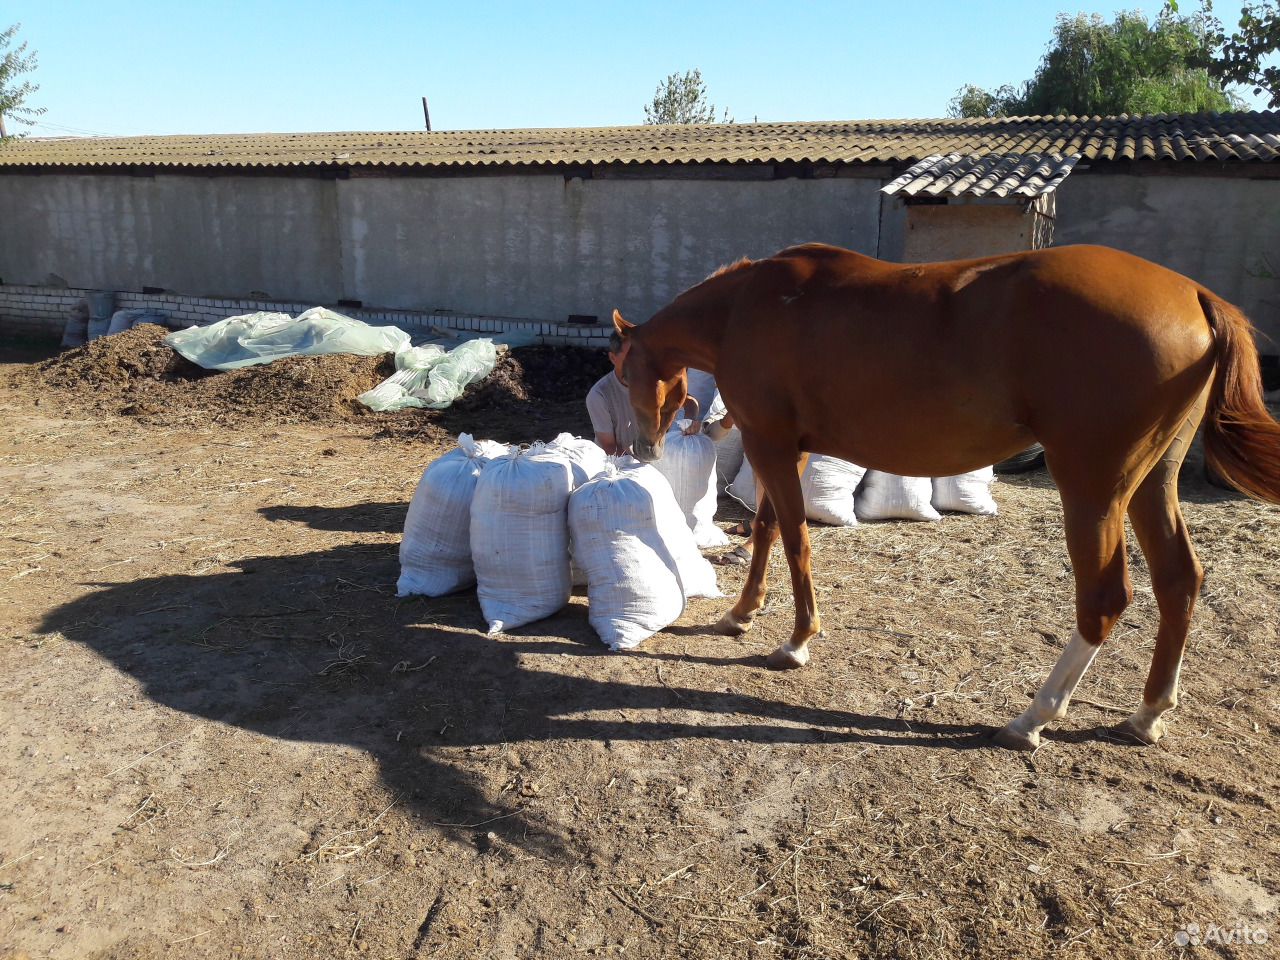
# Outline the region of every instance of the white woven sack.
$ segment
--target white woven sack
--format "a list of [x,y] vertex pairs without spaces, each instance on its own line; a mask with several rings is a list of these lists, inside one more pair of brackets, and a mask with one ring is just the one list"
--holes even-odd
[[401,571],[397,586],[397,596],[422,595],[441,596],[475,585],[476,579],[471,553],[470,532],[471,507],[478,476],[489,461],[508,452],[507,446],[490,441],[475,441],[470,434],[460,434],[456,449],[439,458],[427,467],[416,489],[407,513],[399,552]]
[[718,494],[726,493],[728,487],[736,477],[744,458],[744,452],[741,431],[735,426],[726,428],[721,425],[721,421],[727,416],[727,409],[718,390],[714,394],[710,409],[705,416],[706,426],[705,431],[715,444],[716,454],[717,490]]
[[931,478],[905,477],[873,470],[868,470],[857,492],[855,507],[858,519],[866,521],[894,519],[919,520],[941,520],[941,515],[931,506],[932,486]]
[[[801,486],[807,519],[842,526],[856,525],[858,521],[854,499],[855,492],[866,473],[865,468],[826,455],[810,454],[805,470],[801,476]],[[753,470],[749,460],[744,458],[741,467],[726,492],[752,511],[756,509],[757,488]]]
[[[600,474],[608,462],[609,456],[594,441],[580,438],[566,432],[558,435],[546,446],[546,451],[565,457],[573,471],[572,489],[576,490],[588,481]],[[575,558],[572,530],[570,532],[571,586],[575,588],[587,586],[588,582],[585,572]]]
[[690,537],[686,522],[667,481],[657,470],[629,459],[615,459],[605,470],[572,494],[569,503],[569,524],[577,559],[588,576],[589,620],[603,642],[613,650],[633,648],[680,617],[686,604],[678,567],[669,542]]
[[753,513],[757,507],[757,493],[754,472],[749,460],[744,457],[741,464],[732,481],[726,488],[726,493]]
[[568,541],[567,506],[572,484],[572,470],[563,456],[547,452],[543,443],[499,458],[486,465],[477,482],[471,513],[471,546],[477,581],[477,596],[491,635],[550,616],[567,604],[571,592]]
[[568,460],[573,468],[573,484],[575,489],[596,476],[605,469],[609,458],[602,448],[593,441],[575,436],[567,432],[557,435],[546,447],[546,452],[559,454]]
[[801,477],[801,486],[804,499],[806,515],[809,520],[840,526],[852,526],[858,523],[854,505],[855,491],[866,473],[865,468],[833,457],[819,454],[810,454],[806,467]]
[[666,436],[664,455],[652,465],[667,479],[700,549],[724,546],[729,542],[727,535],[715,525],[714,518],[717,502],[715,444],[706,436],[700,433],[685,435],[683,431],[691,422],[687,420],[677,420]]
[[932,482],[933,491],[932,504],[938,511],[952,511],[993,517],[999,511],[990,491],[994,480],[994,467],[988,467],[955,476],[934,478]]
[[745,458],[741,433],[736,426],[729,429],[720,440],[715,442],[716,458],[717,488],[719,493],[726,493],[728,487],[736,477],[741,468]]

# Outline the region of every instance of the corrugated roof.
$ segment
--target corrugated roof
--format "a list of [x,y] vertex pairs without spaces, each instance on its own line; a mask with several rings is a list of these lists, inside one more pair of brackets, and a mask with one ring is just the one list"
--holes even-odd
[[1087,161],[1138,159],[1186,161],[1273,162],[1280,158],[1280,110],[1223,114],[1067,117],[937,119],[471,131],[266,134],[17,140],[0,147],[0,167],[270,168],[275,167],[469,167],[610,164],[737,163],[901,163],[944,154],[1079,154]]
[[895,194],[956,197],[1002,197],[1017,196],[1033,198],[1052,192],[1069,174],[1079,159],[1079,155],[1065,156],[1054,153],[1035,153],[1022,155],[998,155],[990,154],[978,156],[955,154],[928,157],[913,166],[904,174],[882,188],[882,192],[889,195]]

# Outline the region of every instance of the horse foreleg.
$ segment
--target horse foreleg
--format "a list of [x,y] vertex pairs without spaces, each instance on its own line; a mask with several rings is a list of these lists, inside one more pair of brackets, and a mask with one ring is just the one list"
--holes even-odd
[[811,570],[811,552],[799,475],[807,462],[807,455],[790,452],[759,455],[753,462],[758,477],[763,479],[777,519],[777,524],[790,570],[795,604],[795,620],[791,638],[780,646],[767,657],[767,665],[774,669],[789,669],[804,666],[811,656],[806,644],[821,630]]
[[757,498],[757,509],[751,525],[751,559],[746,579],[738,599],[730,610],[724,614],[716,626],[718,632],[728,635],[740,635],[746,633],[751,627],[756,614],[764,604],[767,588],[767,570],[769,553],[779,534],[778,521],[770,498],[767,494],[763,485],[758,483],[760,493]]

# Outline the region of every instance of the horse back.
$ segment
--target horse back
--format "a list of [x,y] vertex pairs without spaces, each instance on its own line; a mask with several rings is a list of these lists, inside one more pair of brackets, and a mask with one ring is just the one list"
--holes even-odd
[[756,263],[749,281],[738,289],[722,352],[727,362],[718,376],[728,398],[739,394],[751,408],[740,419],[794,420],[803,446],[905,474],[926,466],[913,451],[925,450],[930,435],[949,437],[950,461],[929,466],[932,475],[961,463],[987,464],[1048,431],[1076,429],[1085,418],[1113,416],[1116,403],[1127,404],[1137,418],[1157,416],[1171,400],[1169,382],[1191,396],[1208,379],[1212,339],[1197,297],[1203,288],[1163,267],[1109,248],[1081,246],[928,264],[892,264],[836,248],[805,245]]

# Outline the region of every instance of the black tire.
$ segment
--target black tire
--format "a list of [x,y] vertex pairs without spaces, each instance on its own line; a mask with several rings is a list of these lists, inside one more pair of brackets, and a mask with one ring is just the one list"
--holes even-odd
[[1031,447],[996,464],[994,469],[997,474],[1015,474],[1027,472],[1042,467],[1044,463],[1044,447],[1040,444],[1035,442]]

